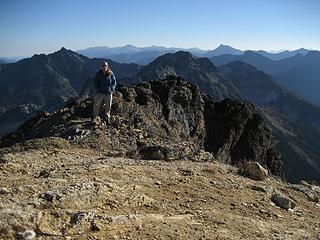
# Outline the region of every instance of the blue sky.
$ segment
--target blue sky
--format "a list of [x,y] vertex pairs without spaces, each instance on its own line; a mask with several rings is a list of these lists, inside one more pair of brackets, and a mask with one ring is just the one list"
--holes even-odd
[[141,47],[155,45],[170,47],[198,47],[204,49],[213,49],[222,44],[227,44],[243,50],[250,49],[262,49],[269,50],[307,48],[320,50],[320,0],[314,0],[174,0],[17,0],[0,0],[0,57],[21,56],[30,56],[36,53],[48,53],[58,50],[63,46],[69,49],[76,50],[96,46],[108,46],[112,47],[132,44]]

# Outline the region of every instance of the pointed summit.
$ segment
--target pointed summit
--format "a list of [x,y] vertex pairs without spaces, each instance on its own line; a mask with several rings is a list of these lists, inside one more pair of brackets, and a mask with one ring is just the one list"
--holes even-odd
[[220,44],[217,48],[211,51],[209,51],[206,55],[206,57],[210,57],[222,55],[226,54],[239,55],[243,54],[243,51],[232,47],[228,45]]
[[[168,53],[163,55],[159,57],[153,62],[148,65],[152,67],[168,66],[172,66],[172,67],[181,69],[188,68],[196,66],[200,64],[199,58],[194,56],[189,52],[185,51],[179,51],[175,53]],[[208,64],[215,70],[215,68],[213,64],[208,60]]]
[[151,63],[143,68],[139,73],[138,76],[139,81],[149,81],[157,79],[164,79],[168,76],[181,76],[189,82],[197,85],[207,93],[211,95],[214,99],[221,100],[226,98],[241,99],[241,97],[238,93],[236,89],[231,86],[226,86],[218,72],[216,67],[208,58],[194,57],[191,53],[184,51],[179,51],[175,53],[168,53],[161,56]]

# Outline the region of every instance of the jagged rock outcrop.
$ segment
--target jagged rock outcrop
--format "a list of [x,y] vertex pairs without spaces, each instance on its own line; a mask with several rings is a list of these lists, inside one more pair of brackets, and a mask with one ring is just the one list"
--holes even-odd
[[284,174],[285,179],[293,183],[298,183],[301,179],[320,182],[320,147],[318,139],[320,138],[320,108],[310,103],[286,89],[277,84],[272,77],[250,65],[239,61],[235,61],[218,67],[221,75],[235,86],[243,96],[258,107],[258,111],[266,120],[268,125],[272,130],[274,135],[277,140],[275,147],[282,155]]
[[142,83],[133,87],[121,85],[115,94],[112,109],[112,126],[103,125],[95,126],[91,123],[92,107],[92,100],[88,99],[78,102],[71,102],[62,109],[52,114],[47,113],[38,116],[28,121],[15,132],[6,136],[1,139],[0,146],[7,146],[33,138],[60,137],[64,138],[75,144],[106,151],[110,154],[123,155],[145,159],[165,159],[169,160],[180,159],[196,159],[200,156],[200,152],[204,150],[212,153],[214,157],[223,162],[239,165],[247,161],[256,161],[268,168],[273,174],[282,175],[282,163],[277,152],[272,149],[272,141],[271,130],[266,126],[262,117],[256,113],[253,105],[228,99],[218,102],[214,102],[211,97],[205,94],[196,86],[186,82],[178,77],[168,77],[162,81],[153,81],[149,83]]

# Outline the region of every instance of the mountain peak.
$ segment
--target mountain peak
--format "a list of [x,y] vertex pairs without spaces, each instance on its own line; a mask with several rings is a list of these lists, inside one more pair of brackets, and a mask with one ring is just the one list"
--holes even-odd
[[[33,59],[34,61],[34,59],[43,60],[47,57],[47,55],[43,53],[39,54],[35,54],[29,59]],[[26,60],[28,60],[27,58]]]
[[148,65],[167,64],[165,65],[169,64],[170,65],[178,63],[179,64],[186,64],[187,62],[191,62],[192,60],[196,58],[196,57],[191,54],[190,52],[184,51],[177,51],[179,52],[171,53],[167,53],[158,57],[158,58]]
[[181,50],[182,51],[179,51],[175,53],[173,53],[174,56],[189,57],[195,57],[189,52],[185,51]]
[[61,49],[53,53],[47,55],[50,57],[57,58],[58,58],[58,61],[61,58],[74,59],[72,60],[76,59],[81,61],[85,61],[89,59],[87,57],[80,54],[71,50],[67,49],[64,47],[61,48]]
[[215,49],[224,48],[230,48],[235,49],[230,46],[225,44],[221,44]]
[[139,48],[131,44],[128,44],[126,45],[122,48],[131,49],[139,49]]
[[52,53],[48,54],[48,56],[57,55],[66,54],[73,53],[73,51],[71,50],[66,49],[65,47],[61,47],[60,49]]
[[57,51],[57,52],[69,54],[77,54],[77,53],[69,49],[64,48],[66,47],[61,47],[61,49]]
[[220,44],[217,48],[213,50],[208,52],[205,56],[210,57],[221,55],[229,54],[236,55],[240,55],[244,52],[243,51],[232,47],[228,45]]
[[264,59],[268,59],[264,56],[263,55],[251,50],[246,50],[245,52],[244,50],[243,57],[254,57]]

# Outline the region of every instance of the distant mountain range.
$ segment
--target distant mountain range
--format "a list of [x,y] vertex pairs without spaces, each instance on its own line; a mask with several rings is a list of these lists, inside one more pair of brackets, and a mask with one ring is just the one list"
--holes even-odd
[[[132,45],[128,45],[121,47],[114,47],[114,48],[105,46],[93,47],[77,51],[78,53],[86,56],[91,58],[95,57],[99,57],[108,58],[121,63],[135,63],[145,65],[151,62],[161,55],[168,53],[174,53],[180,51],[186,51],[191,53],[196,56],[201,57],[212,57],[226,54],[237,55],[242,55],[244,51],[234,48],[230,46],[222,44],[213,50],[204,50],[197,48],[191,48],[187,49],[183,48],[168,48],[159,46],[143,47],[137,47]],[[297,54],[301,54],[303,55],[307,54],[309,50],[302,48],[297,50],[291,51],[286,50],[281,52],[277,53],[268,52],[263,50],[253,51],[272,60],[278,60],[294,56]]]
[[271,75],[277,83],[303,97],[314,104],[320,105],[320,51],[309,51],[306,55],[299,54],[283,59],[277,61],[273,61],[268,58],[263,56],[258,53],[251,51],[247,51],[240,55],[235,55],[229,54],[217,56],[210,58],[215,65],[221,65],[235,61],[241,61],[249,64]]
[[[247,63],[236,61],[217,67],[209,59],[195,56],[188,52],[180,51],[175,53],[168,53],[161,56],[151,63],[143,67],[137,64],[122,64],[108,60],[120,83],[147,81],[165,78],[171,75],[180,76],[197,85],[214,99],[219,100],[226,98],[231,98],[256,104],[273,130],[278,142],[277,147],[284,156],[285,172],[287,179],[294,181],[301,179],[316,180],[320,182],[320,143],[316,140],[320,138],[320,109],[280,86],[273,78]],[[43,110],[50,111],[57,109],[64,104],[71,98],[78,97],[99,68],[102,60],[97,58],[92,59],[63,48],[57,52],[47,55],[42,54],[10,64],[6,64],[0,71],[0,120],[2,134],[14,129],[21,123],[39,111]],[[244,52],[239,58],[253,55],[258,59],[264,59],[267,63],[275,61],[266,61],[264,56],[253,52]],[[304,56],[299,55],[283,61],[284,66],[295,58],[308,58],[312,52]]]
[[18,61],[24,58],[26,57],[15,57],[9,58],[11,57],[7,57],[3,58],[5,57],[0,57],[0,64],[7,63],[13,63]]
[[105,46],[93,47],[82,50],[76,51],[81,54],[91,58],[95,57],[106,58],[122,63],[135,63],[145,65],[151,62],[158,57],[166,53],[172,53],[183,50],[188,51],[196,55],[206,54],[207,51],[196,48],[185,49],[181,48],[168,48],[159,46],[143,47],[138,47],[131,45],[127,45],[122,47],[115,47],[113,48]]
[[[255,51],[253,52],[259,53],[259,54],[264,56],[272,60],[280,60],[286,58],[292,57],[298,54],[305,55],[311,50],[303,49],[305,48],[301,48],[296,50],[290,51],[286,50],[278,53],[272,53],[265,51],[261,50]],[[229,55],[230,54],[236,55],[237,54],[231,53],[229,51]]]

